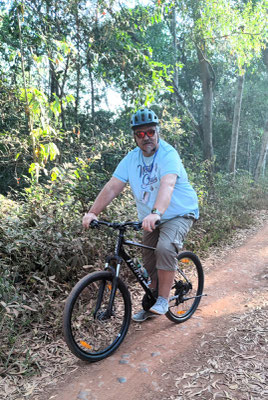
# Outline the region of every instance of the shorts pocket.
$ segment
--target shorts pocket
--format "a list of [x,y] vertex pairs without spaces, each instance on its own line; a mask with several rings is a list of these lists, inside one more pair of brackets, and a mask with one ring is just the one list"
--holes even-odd
[[183,245],[185,238],[193,224],[193,219],[188,219],[181,217],[183,218],[180,218],[179,222],[175,236],[173,243],[178,253],[183,247]]

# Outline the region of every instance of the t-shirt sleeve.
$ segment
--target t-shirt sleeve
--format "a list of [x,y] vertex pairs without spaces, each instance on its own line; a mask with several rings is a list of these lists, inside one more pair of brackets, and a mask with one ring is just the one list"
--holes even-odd
[[113,176],[125,183],[127,183],[129,180],[129,173],[128,162],[128,158],[127,156],[123,158],[118,165],[113,174]]
[[177,152],[174,150],[175,151],[170,151],[164,156],[162,164],[160,171],[160,178],[168,174],[175,174],[179,177],[181,176],[182,172],[182,163],[180,158]]

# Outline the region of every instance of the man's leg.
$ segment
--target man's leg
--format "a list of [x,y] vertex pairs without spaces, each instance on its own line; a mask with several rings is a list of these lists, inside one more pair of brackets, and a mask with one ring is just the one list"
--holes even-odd
[[158,269],[158,280],[159,284],[158,289],[158,294],[164,298],[168,299],[169,298],[169,294],[174,281],[175,275],[175,271],[170,271]]
[[150,311],[156,314],[165,314],[168,310],[168,301],[170,292],[174,279],[177,267],[177,253],[182,247],[184,239],[192,225],[193,221],[182,217],[178,217],[164,223],[164,224],[159,227],[160,232],[158,241],[155,252],[157,273],[158,275],[158,298],[156,303],[151,307]]
[[[147,249],[143,249],[143,264],[147,271],[149,275],[151,281],[150,286],[151,289],[157,289],[157,280],[156,259],[154,251]],[[159,236],[159,229],[157,228],[152,232],[148,232],[144,231],[143,236],[143,244],[156,248]],[[149,311],[145,311],[142,307],[142,309],[136,313],[132,317],[133,321],[138,322],[142,322],[149,318],[156,317],[156,315]],[[148,307],[149,309],[149,304]]]
[[[150,278],[151,282],[150,284],[150,288],[156,289],[157,287],[157,280],[156,259],[155,252],[151,250],[147,249],[143,249],[142,251],[143,257],[143,265],[146,269]],[[159,228],[157,228],[152,232],[148,232],[144,231],[143,236],[143,244],[151,247],[156,248],[159,238]]]
[[[168,301],[170,290],[174,281],[174,279],[177,267],[177,253],[180,248],[182,248],[184,238],[192,225],[193,221],[182,217],[179,217],[162,224],[151,233],[147,232],[144,232],[143,243],[149,246],[157,248],[155,252],[144,249],[143,252],[143,259],[144,265],[151,279],[150,288],[156,288],[158,277],[158,287],[159,295],[156,304],[151,308],[149,312],[142,310],[133,316],[133,320],[140,323],[153,315],[165,314],[168,310]],[[154,307],[157,305],[156,310]]]

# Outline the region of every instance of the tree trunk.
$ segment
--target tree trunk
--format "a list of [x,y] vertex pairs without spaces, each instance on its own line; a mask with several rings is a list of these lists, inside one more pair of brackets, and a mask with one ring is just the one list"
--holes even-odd
[[65,112],[64,104],[63,103],[62,99],[64,95],[64,88],[67,78],[67,73],[68,71],[70,58],[70,54],[68,54],[66,63],[64,73],[62,80],[62,83],[60,89],[61,108],[61,113],[62,129],[65,130],[66,130]]
[[55,100],[55,95],[59,97],[59,83],[57,77],[57,76],[53,62],[50,60],[49,59],[49,64],[50,82],[50,100],[51,102]]
[[89,75],[91,87],[91,116],[94,124],[95,118],[95,98],[94,83],[91,68],[90,70],[90,66],[89,69]]
[[76,82],[76,90],[75,107],[75,120],[77,126],[79,123],[78,111],[79,107],[80,99],[80,85],[81,81],[80,72],[80,57],[78,53],[77,57],[78,57],[76,64],[76,75],[77,73]]
[[213,95],[213,88],[215,80],[213,70],[210,64],[206,58],[204,53],[197,45],[197,51],[199,62],[200,68],[200,72],[202,84],[203,101],[202,114],[202,120],[203,142],[203,152],[205,160],[213,160],[213,152],[212,129],[212,117]]
[[[178,60],[178,42],[177,38],[176,19],[176,8],[174,7],[172,11],[169,27],[173,40],[173,64],[174,72],[172,82],[174,92],[173,94],[176,105],[177,108],[181,105],[189,119],[192,127],[195,132],[198,133],[203,141],[203,134],[201,125],[199,124],[190,110],[183,97],[179,90],[179,79],[178,68],[176,64]],[[167,81],[165,83],[169,86],[171,82]]]
[[76,64],[76,88],[75,109],[75,121],[77,126],[79,123],[78,112],[80,100],[80,96],[81,76],[81,61],[80,52],[81,48],[80,43],[81,45],[80,28],[79,12],[78,8],[79,0],[77,0],[76,3],[76,10],[75,14],[76,24],[76,45],[77,49]]
[[236,168],[237,153],[238,141],[240,122],[241,106],[242,102],[243,88],[244,84],[245,74],[243,75],[238,77],[238,84],[235,103],[233,120],[232,129],[232,133],[230,151],[228,168],[230,173],[231,173],[235,174]]
[[247,159],[248,167],[247,169],[250,174],[252,173],[252,169],[251,167],[252,163],[252,159],[251,142],[251,132],[252,131],[248,130],[248,135],[247,152]]
[[[267,119],[265,124],[264,131],[262,139],[262,143],[259,157],[254,176],[255,181],[257,181],[260,177],[262,173],[262,171],[264,172],[265,171],[266,157],[268,149],[268,119]],[[263,61],[266,66],[268,72],[268,47],[266,47],[266,48],[263,52]]]
[[[176,7],[173,7],[171,15],[168,16],[167,22],[172,38],[172,61],[174,72],[172,80],[172,84],[174,92],[173,96],[177,109],[180,105],[188,117],[193,130],[200,135],[201,140],[203,140],[202,128],[195,118],[185,100],[182,94],[179,89],[179,79],[178,68],[176,64],[178,60],[178,44],[176,24],[177,24],[177,18]],[[165,79],[164,80],[167,86],[170,86],[170,81]]]
[[[19,12],[19,8],[17,8],[17,17],[19,32],[19,39],[21,58],[21,65],[22,71],[23,81],[25,96],[25,105],[26,103],[25,112],[28,129],[31,140],[32,146],[32,151],[33,159],[34,163],[37,163],[36,148],[36,142],[35,137],[33,133],[33,120],[31,115],[29,101],[28,97],[26,79],[25,70],[24,55],[24,51],[22,37],[21,24]],[[39,178],[38,169],[36,171],[36,179],[38,183]]]
[[262,174],[265,170],[266,156],[268,149],[268,118],[266,121],[263,135],[261,148],[259,157],[257,165],[255,172],[254,179],[256,181],[258,181]]
[[[177,62],[177,55],[178,51],[177,46],[176,25],[176,8],[174,7],[172,11],[171,17],[170,30],[172,35],[173,41],[173,66],[174,70],[173,79],[173,84],[177,89],[178,87],[178,68],[176,64]],[[176,95],[176,93],[173,94],[176,104],[177,108],[178,106],[178,99]]]
[[[202,139],[203,141],[203,135],[202,128],[197,121],[187,105],[182,95],[179,91],[178,87],[176,86],[174,82],[173,83],[174,94],[176,95],[177,100],[181,105],[189,118],[191,124],[194,131],[198,133]],[[166,81],[167,85],[171,85],[169,81]]]

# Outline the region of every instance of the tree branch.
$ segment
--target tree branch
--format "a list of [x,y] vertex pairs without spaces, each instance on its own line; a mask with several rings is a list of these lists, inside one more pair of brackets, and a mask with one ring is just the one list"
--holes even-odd
[[[178,101],[182,106],[187,115],[190,119],[191,124],[195,132],[197,132],[202,138],[203,136],[203,132],[201,127],[190,110],[185,101],[174,81],[173,82],[172,81],[173,85],[174,92],[176,96]],[[170,86],[170,82],[166,80],[165,79],[165,83]]]
[[205,40],[211,40],[227,38],[234,35],[245,35],[258,36],[262,34],[261,32],[259,33],[242,32],[240,31],[235,31],[228,34],[221,36],[208,37],[204,37]]

